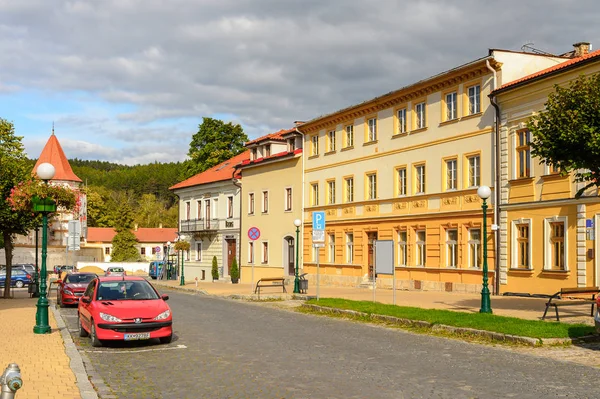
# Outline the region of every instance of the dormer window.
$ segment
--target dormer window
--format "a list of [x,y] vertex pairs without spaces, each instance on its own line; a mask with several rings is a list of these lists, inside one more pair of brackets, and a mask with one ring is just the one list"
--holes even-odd
[[251,160],[256,160],[257,158],[257,149],[255,148],[253,148],[251,152]]
[[266,144],[264,147],[265,155],[263,156],[267,157],[270,157],[271,155],[271,146],[270,144]]
[[295,147],[295,138],[290,138],[292,139],[288,139],[288,152],[294,152],[296,148]]

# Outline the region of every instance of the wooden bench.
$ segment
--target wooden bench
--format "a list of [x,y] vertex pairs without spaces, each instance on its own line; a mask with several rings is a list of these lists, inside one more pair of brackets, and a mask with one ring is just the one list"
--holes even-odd
[[256,285],[254,292],[256,294],[257,292],[259,297],[261,288],[278,287],[282,287],[283,293],[287,293],[285,286],[285,277],[268,277],[259,279]]
[[[556,320],[559,321],[558,307],[561,306],[587,305],[591,305],[591,316],[594,317],[594,307],[596,300],[596,295],[600,292],[600,287],[580,287],[576,288],[563,288],[558,292],[551,296],[546,304],[546,307],[542,319],[543,321],[546,317],[548,309],[552,306],[554,307],[556,315]],[[581,295],[591,295],[591,297],[586,298]]]

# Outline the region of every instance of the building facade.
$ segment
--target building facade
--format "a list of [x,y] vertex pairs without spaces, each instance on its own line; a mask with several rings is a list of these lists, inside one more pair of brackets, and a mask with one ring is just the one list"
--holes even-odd
[[[169,242],[174,243],[177,239],[177,228],[138,228],[137,226],[132,230],[138,242],[136,247],[143,261],[162,260],[163,256],[164,246]],[[88,230],[88,238],[85,246],[89,249],[96,248],[98,256],[96,262],[110,262],[113,248],[112,245],[112,240],[116,234],[116,230],[112,228],[96,227],[90,227]],[[185,260],[189,258],[189,254],[186,254]]]
[[241,213],[242,225],[241,238],[242,242],[240,270],[242,283],[253,283],[263,277],[271,277],[294,276],[296,252],[301,256],[301,252],[297,248],[295,219],[302,219],[302,175],[302,135],[294,129],[280,131],[246,143],[251,156],[238,167],[242,176],[242,206]]
[[[302,124],[298,128],[304,135],[305,181],[303,222],[307,227],[304,237],[304,271],[316,274],[316,251],[311,244],[311,216],[313,211],[324,211],[326,218],[325,245],[319,252],[321,281],[325,284],[356,285],[370,281],[374,273],[374,245],[377,240],[393,240],[396,283],[402,289],[419,289],[470,292],[480,292],[482,277],[482,242],[488,240],[489,279],[492,287],[496,284],[494,232],[484,235],[482,228],[482,204],[476,189],[483,184],[495,188],[494,111],[486,96],[501,84],[564,61],[563,57],[543,57],[538,55],[491,49],[487,56],[379,97]],[[494,195],[489,200],[488,226],[496,222]],[[389,287],[392,280],[383,276],[377,283]]]
[[234,257],[238,259],[239,265],[240,237],[240,176],[234,167],[248,159],[251,154],[247,151],[169,188],[179,197],[179,235],[190,242],[190,253],[185,265],[185,277],[192,280],[197,277],[200,281],[211,279],[212,261],[216,256],[220,278],[228,278]]
[[507,84],[492,93],[494,101],[498,103],[500,111],[501,187],[500,192],[500,282],[501,292],[518,292],[552,294],[565,287],[597,286],[600,282],[600,261],[597,256],[600,240],[594,229],[600,222],[600,202],[597,189],[590,189],[579,199],[573,198],[582,185],[575,182],[572,175],[562,176],[552,166],[544,164],[531,157],[529,144],[532,136],[527,128],[527,121],[534,115],[544,110],[548,95],[555,91],[555,84],[565,87],[579,76],[600,73],[600,51],[588,53],[588,43],[577,43],[575,58]]

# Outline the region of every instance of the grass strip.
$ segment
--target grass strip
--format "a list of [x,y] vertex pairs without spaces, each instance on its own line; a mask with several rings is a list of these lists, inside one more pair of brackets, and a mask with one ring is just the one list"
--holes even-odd
[[321,300],[311,299],[305,303],[316,305],[341,309],[352,310],[369,314],[375,314],[391,316],[404,319],[424,321],[434,324],[441,324],[456,327],[462,327],[519,336],[534,338],[577,338],[595,333],[594,327],[583,324],[573,324],[522,319],[491,314],[472,313],[435,309],[426,309],[411,307],[397,306],[368,301],[358,301],[336,298],[320,298]]

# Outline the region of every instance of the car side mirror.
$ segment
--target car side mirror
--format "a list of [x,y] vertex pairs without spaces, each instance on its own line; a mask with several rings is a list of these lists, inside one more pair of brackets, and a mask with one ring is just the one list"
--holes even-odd
[[89,304],[91,302],[91,298],[87,296],[83,296],[80,300],[81,300],[81,302],[87,303]]
[[167,294],[163,294],[162,296],[161,294],[161,300],[162,298],[165,302],[166,301],[170,298],[169,297]]

